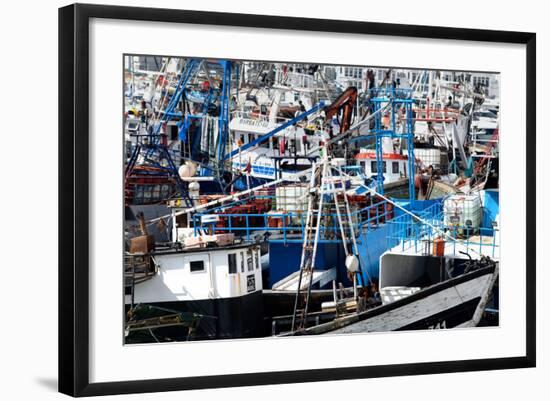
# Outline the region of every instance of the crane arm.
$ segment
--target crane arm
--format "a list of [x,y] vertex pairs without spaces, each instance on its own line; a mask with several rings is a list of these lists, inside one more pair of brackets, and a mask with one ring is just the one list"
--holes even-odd
[[330,105],[325,108],[326,119],[329,120],[335,115],[342,111],[340,126],[340,134],[348,130],[351,124],[352,113],[356,103],[358,94],[356,87],[349,87]]

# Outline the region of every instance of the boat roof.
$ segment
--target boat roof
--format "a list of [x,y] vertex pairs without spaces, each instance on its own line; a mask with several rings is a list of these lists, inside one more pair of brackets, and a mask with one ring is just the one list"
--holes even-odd
[[255,247],[260,245],[253,242],[240,242],[229,245],[225,245],[221,246],[217,245],[210,245],[202,247],[175,248],[167,247],[163,249],[157,249],[150,254],[153,256],[158,255],[181,254],[202,253],[207,252],[211,252],[228,251]]
[[[385,160],[407,160],[407,156],[399,154],[389,153],[383,153],[382,157],[384,161]],[[354,157],[357,159],[371,159],[375,160],[376,158],[376,153],[374,152],[360,152]]]

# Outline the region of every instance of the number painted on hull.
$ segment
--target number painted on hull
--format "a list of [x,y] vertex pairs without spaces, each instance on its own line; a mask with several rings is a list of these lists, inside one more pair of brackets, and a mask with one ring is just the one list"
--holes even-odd
[[428,329],[434,330],[441,329],[446,329],[446,321],[444,320],[440,322],[438,322],[434,325],[429,326]]

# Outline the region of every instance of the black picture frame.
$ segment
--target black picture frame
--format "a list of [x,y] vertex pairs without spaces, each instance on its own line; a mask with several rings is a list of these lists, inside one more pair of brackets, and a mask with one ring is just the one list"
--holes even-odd
[[[536,134],[536,33],[470,29],[287,17],[115,6],[75,4],[59,8],[59,391],[72,396],[85,396],[274,384],[456,372],[535,367],[536,363],[536,201],[535,156]],[[526,355],[519,357],[389,365],[256,373],[96,383],[89,382],[89,323],[88,318],[89,296],[88,285],[89,275],[89,182],[88,117],[89,73],[89,22],[91,18],[150,21],[312,31],[493,42],[522,44],[526,46],[526,106],[527,164],[525,173],[526,187],[526,326]]]

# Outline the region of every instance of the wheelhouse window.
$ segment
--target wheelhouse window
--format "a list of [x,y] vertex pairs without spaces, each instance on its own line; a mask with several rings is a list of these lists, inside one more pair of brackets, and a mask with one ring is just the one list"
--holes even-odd
[[240,252],[241,266],[241,272],[244,273],[244,252]]
[[259,255],[257,251],[255,251],[254,254],[255,258],[255,262],[256,270],[258,270],[260,266],[259,258],[258,254]]
[[393,161],[392,164],[392,173],[394,174],[398,174],[399,172],[399,163],[397,161]]
[[191,261],[190,264],[190,271],[193,272],[197,272],[204,271],[205,269],[203,260],[197,260],[195,261]]
[[253,260],[252,251],[250,248],[247,252],[247,265],[248,271],[253,271]]
[[181,215],[176,215],[175,219],[176,219],[177,228],[178,227],[186,227],[187,223],[187,214],[179,214]]
[[131,130],[137,130],[138,128],[139,123],[137,121],[129,120],[128,123],[128,129]]
[[[378,172],[377,167],[377,161],[371,161],[371,172],[372,174],[376,174]],[[382,172],[385,173],[386,173],[386,161],[383,161],[382,164]]]
[[228,254],[228,273],[231,274],[236,274],[237,272],[237,258],[235,253],[232,253]]

